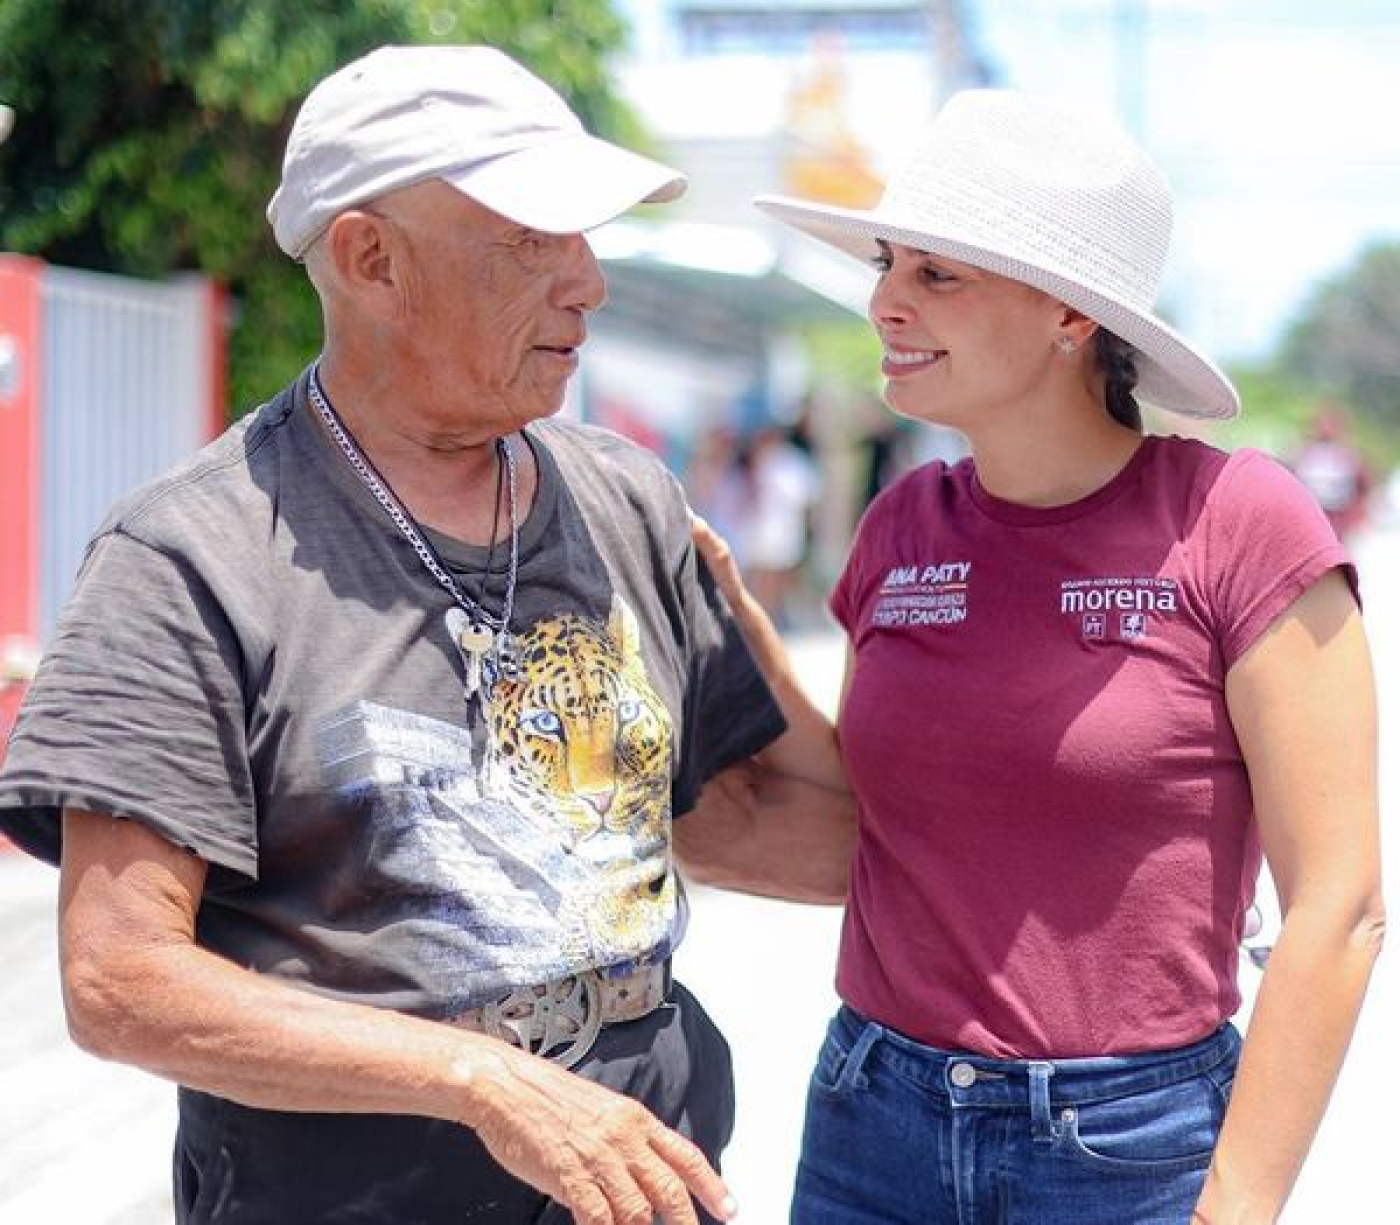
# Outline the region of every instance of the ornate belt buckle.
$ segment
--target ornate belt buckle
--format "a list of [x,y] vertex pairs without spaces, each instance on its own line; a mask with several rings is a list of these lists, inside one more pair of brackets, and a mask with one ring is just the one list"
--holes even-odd
[[482,1007],[482,1024],[487,1034],[506,1041],[530,1053],[551,1059],[567,1069],[578,1063],[592,1047],[602,1025],[601,993],[597,977],[594,973],[580,973],[552,983],[518,988],[506,996]]

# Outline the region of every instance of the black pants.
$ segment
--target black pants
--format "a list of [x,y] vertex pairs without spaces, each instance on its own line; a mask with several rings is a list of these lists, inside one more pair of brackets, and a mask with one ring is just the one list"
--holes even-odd
[[[174,1160],[176,1220],[181,1225],[565,1225],[572,1215],[501,1169],[471,1131],[455,1124],[412,1116],[310,1114],[254,1110],[183,1088]],[[706,1013],[683,986],[674,983],[668,1003],[640,1021],[606,1028],[578,1073],[640,1100],[662,1120],[694,1141],[715,1165],[732,1132],[734,1108],[732,1069],[727,1044]]]

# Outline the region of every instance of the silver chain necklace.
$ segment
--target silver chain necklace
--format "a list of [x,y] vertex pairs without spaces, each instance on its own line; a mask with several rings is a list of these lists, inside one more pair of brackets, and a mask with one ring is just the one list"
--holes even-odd
[[[500,676],[514,677],[518,665],[510,632],[519,572],[519,532],[516,465],[513,449],[505,437],[495,440],[496,453],[506,472],[506,495],[510,537],[509,561],[501,614],[497,617],[467,593],[445,567],[408,512],[351,435],[321,388],[319,360],[312,368],[308,389],[310,401],[357,476],[390,518],[430,574],[455,602],[446,615],[447,631],[463,656],[466,672],[465,695],[468,703],[478,697],[488,701],[495,682]],[[481,581],[484,598],[490,564]]]

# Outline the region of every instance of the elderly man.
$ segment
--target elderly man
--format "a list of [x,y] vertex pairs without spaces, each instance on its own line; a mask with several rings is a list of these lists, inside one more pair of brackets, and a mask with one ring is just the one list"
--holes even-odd
[[324,352],[300,379],[181,468],[124,501],[97,535],[13,738],[0,787],[0,826],[33,852],[61,860],[61,947],[69,1026],[80,1045],[180,1083],[174,1183],[179,1221],[200,1223],[487,1222],[685,1223],[731,1216],[734,1207],[712,1166],[731,1129],[732,1087],[725,1041],[667,967],[685,920],[672,854],[671,817],[685,814],[687,852],[704,875],[814,899],[842,893],[847,800],[800,780],[804,736],[828,734],[797,705],[782,715],[691,548],[687,510],[674,482],[652,459],[604,431],[552,422],[605,285],[582,232],[640,201],[673,198],[684,184],[671,170],[590,136],[549,88],[495,50],[385,47],[331,76],[312,92],[295,123],[270,216],[279,245],[304,264],[325,308]]

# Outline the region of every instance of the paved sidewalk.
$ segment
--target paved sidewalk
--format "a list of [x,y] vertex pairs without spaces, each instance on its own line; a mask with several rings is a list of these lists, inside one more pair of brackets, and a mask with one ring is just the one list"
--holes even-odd
[[134,1070],[100,1062],[77,1050],[68,1040],[61,1009],[54,926],[57,873],[8,847],[0,850],[0,1058],[0,1225],[163,1225],[171,1220],[168,1186],[169,1154],[174,1122],[174,1091],[169,1085]]

